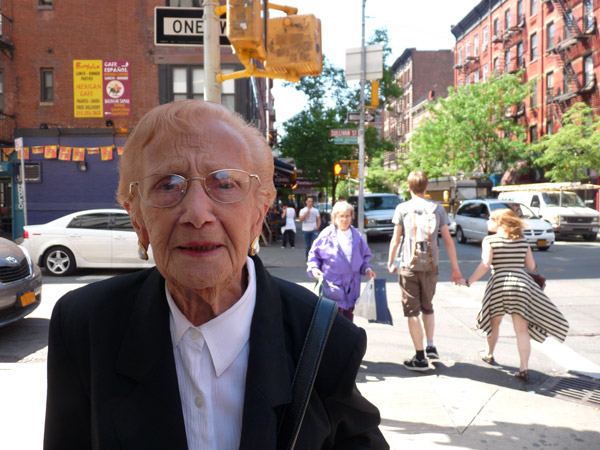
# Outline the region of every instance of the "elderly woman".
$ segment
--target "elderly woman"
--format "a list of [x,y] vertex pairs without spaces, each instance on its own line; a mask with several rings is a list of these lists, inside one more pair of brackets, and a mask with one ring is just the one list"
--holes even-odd
[[307,273],[312,277],[317,279],[323,277],[324,296],[338,303],[338,311],[352,322],[354,306],[360,294],[361,275],[367,275],[369,279],[374,279],[376,275],[369,263],[371,253],[366,241],[351,224],[354,216],[354,207],[345,201],[337,201],[332,210],[332,223],[321,232],[313,244],[308,256],[307,267]]
[[[45,440],[45,449],[85,448],[104,449],[276,449],[277,431],[285,407],[291,402],[291,383],[317,298],[299,286],[269,276],[255,252],[264,217],[274,198],[272,154],[262,135],[220,105],[199,101],[183,101],[155,107],[142,118],[127,142],[121,160],[118,199],[128,211],[138,237],[142,259],[151,246],[157,267],[91,284],[66,294],[55,306],[50,324],[48,362],[48,385]],[[378,428],[380,414],[356,389],[355,378],[366,348],[365,332],[335,319],[297,443],[297,448],[388,448]]]

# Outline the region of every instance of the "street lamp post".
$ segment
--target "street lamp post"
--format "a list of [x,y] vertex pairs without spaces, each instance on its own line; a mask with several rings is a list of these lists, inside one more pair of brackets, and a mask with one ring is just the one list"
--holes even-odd
[[359,147],[359,185],[358,208],[358,225],[359,231],[363,236],[364,232],[364,176],[365,154],[364,122],[365,116],[365,97],[364,93],[366,73],[366,58],[365,35],[365,14],[366,0],[362,0],[362,27],[361,50],[361,67],[360,90],[359,123],[358,141]]

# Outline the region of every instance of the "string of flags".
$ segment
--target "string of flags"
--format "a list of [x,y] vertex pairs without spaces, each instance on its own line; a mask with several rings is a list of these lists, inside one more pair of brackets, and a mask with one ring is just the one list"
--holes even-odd
[[[120,157],[122,155],[124,147],[120,146],[84,147],[71,147],[56,145],[50,145],[48,146],[39,146],[23,147],[23,160],[29,160],[31,155],[44,155],[44,159],[56,159],[64,161],[73,161],[80,162],[85,160],[85,155],[95,155],[100,154],[102,161],[109,161],[113,159],[114,149]],[[9,160],[11,156],[15,151],[15,147],[6,147],[0,149],[2,153],[2,161],[5,162]],[[20,151],[17,151],[17,156],[20,160]]]

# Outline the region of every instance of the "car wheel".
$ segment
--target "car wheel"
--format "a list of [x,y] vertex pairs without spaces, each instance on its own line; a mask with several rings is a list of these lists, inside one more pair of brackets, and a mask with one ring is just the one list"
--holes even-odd
[[70,250],[64,247],[53,247],[46,252],[44,259],[44,265],[51,274],[57,276],[66,276],[71,274],[76,269],[76,265],[74,256]]
[[463,244],[467,242],[467,238],[464,235],[464,233],[461,227],[459,226],[457,226],[456,231],[456,238],[459,243]]
[[595,233],[591,233],[589,234],[584,234],[583,237],[584,240],[590,242],[595,241],[597,237],[597,234]]
[[538,250],[541,251],[546,251],[551,247],[549,246],[541,246],[543,247],[538,247]]

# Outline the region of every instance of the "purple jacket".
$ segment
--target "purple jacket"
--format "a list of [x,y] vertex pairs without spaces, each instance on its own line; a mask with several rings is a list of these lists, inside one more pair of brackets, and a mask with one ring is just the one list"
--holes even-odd
[[313,268],[318,268],[324,273],[323,292],[326,297],[337,302],[342,309],[348,310],[353,307],[360,294],[360,287],[361,275],[365,275],[367,269],[372,267],[369,263],[371,253],[366,241],[355,228],[351,226],[353,247],[351,263],[346,257],[337,239],[337,230],[333,224],[323,229],[313,244],[308,256],[307,265],[307,273],[311,278]]

